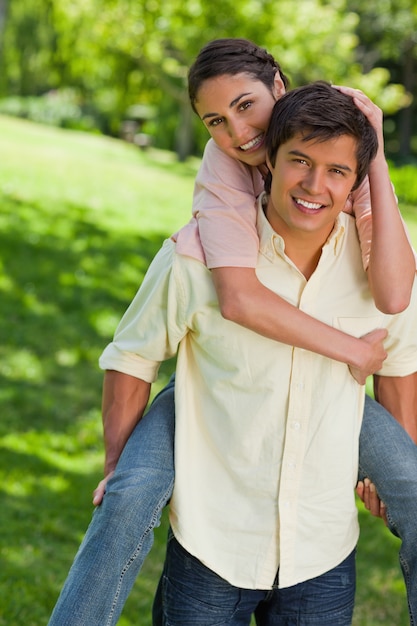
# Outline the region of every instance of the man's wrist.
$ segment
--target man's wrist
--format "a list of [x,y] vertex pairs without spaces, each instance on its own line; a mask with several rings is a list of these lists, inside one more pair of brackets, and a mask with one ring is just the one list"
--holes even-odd
[[117,460],[107,460],[106,458],[104,465],[104,477],[105,477],[112,472],[114,472],[115,469],[117,464]]

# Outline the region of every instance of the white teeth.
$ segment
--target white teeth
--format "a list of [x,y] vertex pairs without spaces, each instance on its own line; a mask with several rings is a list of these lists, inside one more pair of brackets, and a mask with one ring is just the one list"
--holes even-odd
[[262,141],[263,135],[259,135],[259,136],[240,146],[240,149],[245,151],[248,150],[258,144]]
[[297,203],[309,209],[318,209],[322,207],[322,204],[308,202],[297,198],[295,199]]

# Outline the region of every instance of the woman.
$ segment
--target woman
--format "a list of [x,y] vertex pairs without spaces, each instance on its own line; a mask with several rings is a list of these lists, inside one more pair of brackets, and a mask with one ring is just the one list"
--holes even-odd
[[[252,255],[243,259],[236,244],[226,237],[224,255],[215,253],[209,262],[224,315],[274,339],[315,351],[348,364],[359,383],[377,369],[384,358],[380,331],[365,339],[351,337],[308,317],[258,284],[254,273],[253,252],[256,248],[251,227],[254,198],[262,188],[265,156],[261,142],[275,101],[285,90],[286,80],[275,60],[263,50],[248,41],[231,39],[213,42],[202,50],[190,72],[190,97],[193,106],[208,128],[216,143],[209,142],[197,181],[195,210],[203,243],[203,252],[199,242],[195,219],[176,236],[179,252],[210,260],[211,243],[218,240],[219,229],[215,211],[209,215],[203,210],[208,206],[218,207],[222,216],[222,229],[226,230],[222,203],[230,201],[229,187],[233,187],[231,205],[233,210],[238,202],[247,219],[234,211],[232,232],[241,227],[238,243],[248,240]],[[118,375],[114,373],[116,382],[105,390],[103,407],[106,451],[105,477],[95,492],[94,503],[99,504],[51,618],[50,624],[115,624],[133,583],[152,544],[154,527],[158,524],[162,508],[169,499],[173,483],[173,439],[174,423],[173,380],[156,398],[147,414],[134,429],[135,417],[131,416],[125,421],[117,412],[114,402]],[[375,236],[369,255],[368,275],[379,308],[392,312],[406,307],[415,267],[389,181],[381,143],[377,165],[371,172],[371,199],[379,203],[379,193],[384,195],[384,220],[376,210],[373,217]],[[386,470],[390,459],[397,466],[393,443],[410,462],[407,468],[411,476],[417,476],[416,448],[398,424],[375,403],[369,400],[364,425],[368,424],[364,441],[381,442],[381,448],[364,455],[366,474],[375,482],[403,539],[403,559],[409,569],[413,568],[413,538],[408,526],[402,528],[405,509],[410,513],[417,486],[407,480],[407,493],[402,495],[391,474],[380,481],[381,466]],[[355,92],[357,104],[376,126],[380,140],[382,136],[380,113],[366,97]],[[223,90],[219,96],[217,79],[225,78],[234,86],[232,99]],[[366,188],[357,191],[352,206],[369,205]],[[417,594],[411,578],[406,581],[411,605],[417,606]],[[385,265],[387,238],[390,243],[389,268]],[[239,120],[249,112],[256,116],[242,125]],[[360,224],[369,223],[367,209],[361,213]],[[229,262],[234,253],[239,259],[237,264]],[[371,412],[378,412],[378,428]],[[236,293],[236,283],[247,288]]]

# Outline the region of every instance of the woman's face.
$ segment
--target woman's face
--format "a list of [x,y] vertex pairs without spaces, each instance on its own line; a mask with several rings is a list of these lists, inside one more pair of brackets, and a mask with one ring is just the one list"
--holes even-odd
[[264,83],[248,74],[244,73],[233,75],[222,75],[207,80],[203,83],[198,92],[198,98],[195,103],[196,110],[215,142],[226,154],[251,166],[258,166],[265,163],[266,157],[264,142],[266,130],[268,126],[275,101],[285,92],[285,88],[280,77],[278,71],[272,93]]

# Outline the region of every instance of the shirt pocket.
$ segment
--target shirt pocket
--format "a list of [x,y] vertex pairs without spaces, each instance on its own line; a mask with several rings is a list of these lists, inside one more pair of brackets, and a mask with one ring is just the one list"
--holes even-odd
[[[355,316],[337,317],[333,319],[333,326],[337,329],[345,333],[353,336],[359,338],[374,330],[381,328],[385,328],[385,319],[383,314],[377,315],[354,317]],[[344,371],[347,366],[346,364],[333,360],[332,363],[332,377],[336,380],[340,380],[341,375],[344,375]],[[354,382],[353,377],[351,377],[353,382]]]

